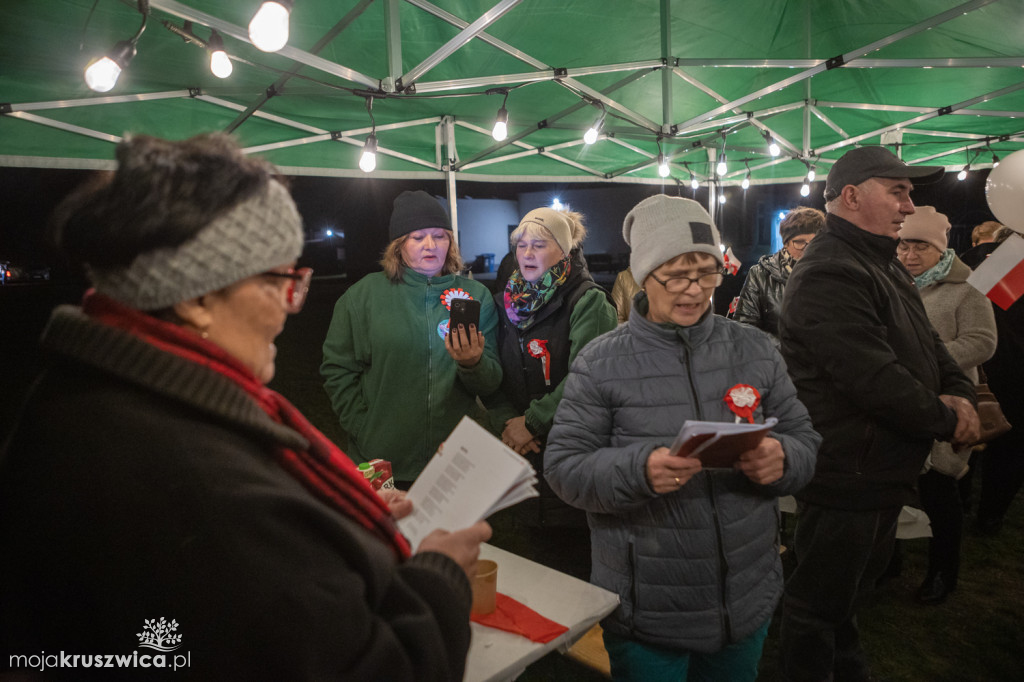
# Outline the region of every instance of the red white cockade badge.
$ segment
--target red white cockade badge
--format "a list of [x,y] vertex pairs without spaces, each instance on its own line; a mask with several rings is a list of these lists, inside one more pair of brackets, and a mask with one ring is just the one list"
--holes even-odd
[[550,353],[546,346],[548,340],[534,339],[529,341],[528,346],[528,351],[531,356],[535,358],[539,358],[541,362],[546,386],[550,386]]
[[754,411],[759,405],[761,400],[761,396],[757,389],[749,385],[743,384],[737,384],[731,388],[727,392],[724,399],[729,408],[736,416],[736,423],[739,423],[741,418],[745,418],[750,423],[754,423],[753,415]]

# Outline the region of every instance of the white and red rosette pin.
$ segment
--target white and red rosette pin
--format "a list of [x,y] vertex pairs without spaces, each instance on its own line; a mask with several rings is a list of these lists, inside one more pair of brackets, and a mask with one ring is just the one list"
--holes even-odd
[[754,423],[753,415],[755,410],[759,405],[761,400],[761,396],[757,389],[752,386],[744,384],[737,384],[728,390],[724,398],[725,402],[733,413],[736,414],[736,422],[739,423],[741,418],[745,418],[750,423]]
[[546,386],[550,386],[550,354],[546,346],[549,340],[533,339],[528,342],[528,351],[531,356],[535,358],[539,358],[541,362]]
[[440,299],[444,306],[449,310],[451,310],[451,301],[454,299],[459,298],[472,300],[472,296],[461,288],[449,288],[442,292]]

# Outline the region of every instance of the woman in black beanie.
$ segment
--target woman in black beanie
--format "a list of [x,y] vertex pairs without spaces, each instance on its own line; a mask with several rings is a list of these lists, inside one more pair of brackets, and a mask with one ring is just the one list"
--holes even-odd
[[[417,477],[442,442],[464,415],[482,413],[475,398],[491,394],[501,383],[501,369],[497,356],[497,312],[487,287],[458,273],[464,269],[445,208],[425,191],[405,191],[396,198],[389,226],[391,240],[380,262],[384,272],[372,273],[355,284],[338,300],[323,348],[322,376],[335,413],[349,437],[347,452],[358,461],[377,459],[391,461],[396,484],[404,489]],[[458,298],[478,300],[481,305],[479,327],[448,331],[451,302]]]

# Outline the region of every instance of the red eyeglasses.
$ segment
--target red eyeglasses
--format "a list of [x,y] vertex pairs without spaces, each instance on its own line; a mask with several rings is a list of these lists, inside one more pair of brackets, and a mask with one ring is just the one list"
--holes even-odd
[[285,302],[286,306],[286,313],[295,314],[301,311],[310,285],[313,272],[311,268],[306,267],[286,272],[279,272],[269,271],[262,274],[266,276],[285,278],[291,280],[287,290]]

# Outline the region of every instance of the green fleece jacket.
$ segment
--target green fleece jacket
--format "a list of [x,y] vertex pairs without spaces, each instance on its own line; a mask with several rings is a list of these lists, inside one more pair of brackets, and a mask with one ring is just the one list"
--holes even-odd
[[[493,393],[501,383],[501,369],[497,354],[497,312],[485,285],[456,274],[429,278],[407,268],[401,284],[391,283],[382,272],[370,274],[355,284],[338,300],[324,345],[321,371],[332,406],[349,438],[348,455],[357,461],[380,458],[391,462],[396,480],[415,480],[440,444],[464,415],[478,416],[476,397]],[[464,370],[447,353],[441,331],[449,316],[448,304],[452,295],[472,298],[481,302],[480,330],[485,334],[484,355],[476,366]]]

